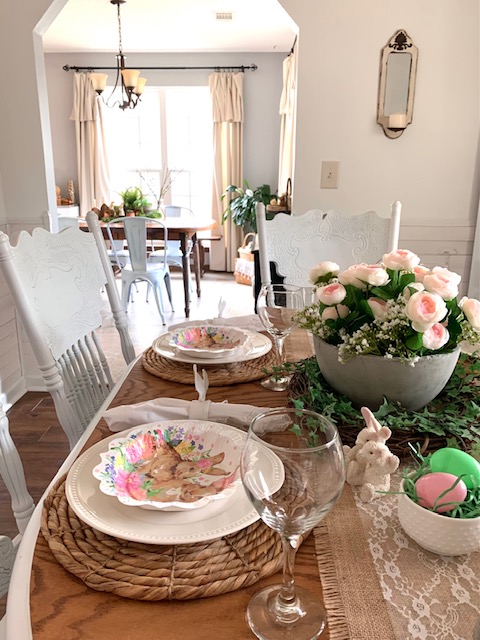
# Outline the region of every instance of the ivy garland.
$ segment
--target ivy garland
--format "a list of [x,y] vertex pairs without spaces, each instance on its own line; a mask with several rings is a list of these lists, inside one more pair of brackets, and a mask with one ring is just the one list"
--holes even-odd
[[[441,394],[420,411],[408,412],[399,405],[394,405],[385,399],[383,404],[374,414],[382,425],[387,426],[392,430],[392,437],[403,438],[405,451],[411,434],[418,436],[441,437],[445,439],[445,445],[469,450],[475,457],[480,458],[480,360],[462,353],[453,374]],[[286,363],[285,370],[293,376],[290,387],[290,401],[296,407],[310,409],[323,414],[338,426],[343,439],[346,429],[354,439],[359,430],[366,426],[360,412],[348,398],[333,391],[321,374],[315,356],[295,363]]]

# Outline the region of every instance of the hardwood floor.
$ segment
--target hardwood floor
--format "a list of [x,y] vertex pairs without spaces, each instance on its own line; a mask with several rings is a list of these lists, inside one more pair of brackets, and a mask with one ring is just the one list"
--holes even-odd
[[[10,431],[24,465],[28,489],[36,503],[69,452],[68,441],[56,417],[53,401],[48,393],[28,392],[7,413],[10,425]],[[224,317],[253,314],[253,293],[251,287],[236,283],[232,274],[206,272],[202,282],[202,294],[200,300],[193,293],[190,320],[204,319],[216,316],[220,297],[227,302]],[[130,303],[128,313],[130,331],[137,354],[149,347],[154,338],[167,330],[167,326],[162,326],[154,300],[146,303],[145,290],[140,287],[134,296],[134,302]],[[114,376],[118,378],[125,366],[110,314],[106,310],[102,332],[102,342]],[[15,537],[17,531],[10,504],[10,497],[0,478],[0,533]],[[180,272],[172,272],[173,297],[176,311],[167,316],[167,325],[185,321],[183,310],[183,287]],[[0,600],[0,619],[3,615],[6,601],[5,597]]]

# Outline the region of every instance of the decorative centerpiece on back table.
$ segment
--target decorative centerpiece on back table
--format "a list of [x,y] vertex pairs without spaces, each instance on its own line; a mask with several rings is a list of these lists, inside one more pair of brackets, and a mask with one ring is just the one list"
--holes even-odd
[[480,347],[480,302],[476,299],[464,297],[457,301],[460,276],[443,267],[436,267],[431,270],[420,264],[420,258],[409,250],[397,250],[384,255],[381,262],[373,265],[356,264],[341,272],[339,266],[332,262],[322,262],[311,269],[310,278],[315,287],[317,301],[300,312],[298,320],[301,327],[312,330],[317,361],[323,376],[334,390],[345,395],[357,406],[367,406],[375,412],[386,398],[410,411],[421,409],[440,393],[452,374],[459,356],[461,341]]

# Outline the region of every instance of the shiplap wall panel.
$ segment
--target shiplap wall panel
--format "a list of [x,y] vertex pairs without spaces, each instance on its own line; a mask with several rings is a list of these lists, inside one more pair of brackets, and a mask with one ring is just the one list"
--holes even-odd
[[25,393],[26,389],[25,381],[23,375],[21,355],[20,351],[21,345],[19,338],[15,309],[8,289],[2,275],[0,273],[0,400],[7,409],[13,404]]
[[408,249],[416,253],[421,259],[421,263],[430,268],[437,266],[443,266],[459,274],[462,278],[459,289],[460,297],[467,294],[472,257],[475,229],[474,225],[449,225],[441,224],[435,226],[417,225],[401,225],[400,231],[399,248]]

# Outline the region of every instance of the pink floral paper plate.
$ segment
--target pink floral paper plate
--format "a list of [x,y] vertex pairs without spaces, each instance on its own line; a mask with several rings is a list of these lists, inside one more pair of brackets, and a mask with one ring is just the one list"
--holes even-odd
[[240,457],[246,434],[232,427],[212,422],[189,420],[180,420],[152,423],[137,427],[125,436],[111,440],[108,451],[100,454],[102,462],[93,469],[93,476],[100,481],[100,490],[107,495],[116,497],[122,504],[150,509],[172,511],[197,509],[206,505],[212,501],[224,499],[232,495],[241,481],[239,471]]
[[194,325],[194,326],[181,328],[172,332],[170,338],[170,345],[176,348],[184,354],[202,358],[215,358],[233,354],[243,347],[247,340],[247,334],[239,328],[226,326],[200,325]]

